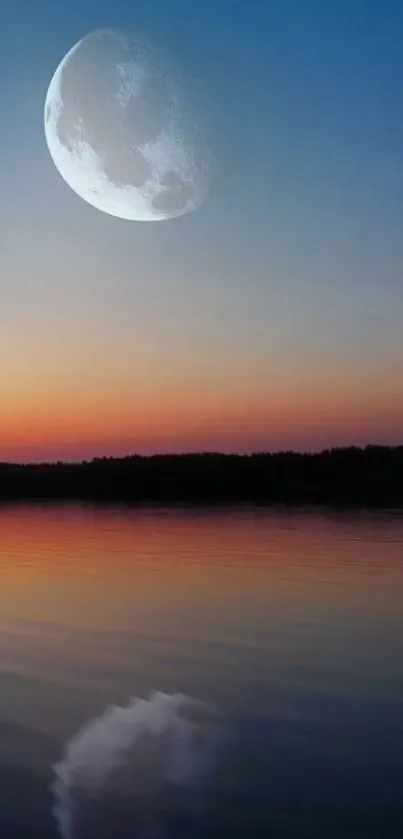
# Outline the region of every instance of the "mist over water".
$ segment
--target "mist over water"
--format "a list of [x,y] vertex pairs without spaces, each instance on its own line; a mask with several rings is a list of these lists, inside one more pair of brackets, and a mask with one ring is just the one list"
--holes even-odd
[[146,700],[134,697],[126,707],[113,707],[84,727],[67,743],[63,760],[55,766],[56,779],[53,788],[56,803],[54,810],[62,839],[132,839],[174,839],[191,835],[193,830],[203,819],[203,794],[214,771],[214,765],[220,738],[220,719],[216,711],[209,705],[180,694],[171,695],[155,692]]

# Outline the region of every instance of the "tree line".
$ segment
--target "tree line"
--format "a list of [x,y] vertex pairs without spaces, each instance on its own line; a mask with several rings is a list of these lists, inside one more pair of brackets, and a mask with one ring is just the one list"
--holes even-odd
[[208,452],[204,453],[148,456],[133,455],[120,458],[104,457],[78,463],[62,463],[22,464],[0,463],[0,500],[71,500],[176,503],[237,503],[248,502],[260,504],[329,504],[347,506],[403,507],[403,446],[388,447],[371,445],[364,448],[352,447],[325,450],[319,453],[300,453],[289,451],[245,455]]

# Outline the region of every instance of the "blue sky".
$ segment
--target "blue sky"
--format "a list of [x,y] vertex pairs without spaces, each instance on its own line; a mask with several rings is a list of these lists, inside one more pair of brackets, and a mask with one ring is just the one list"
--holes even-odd
[[[400,2],[284,0],[209,0],[89,1],[3,0],[0,15],[0,100],[2,106],[0,224],[0,391],[7,417],[0,426],[0,458],[70,452],[86,413],[114,403],[133,418],[134,405],[147,416],[147,407],[175,399],[186,417],[191,410],[196,386],[210,408],[187,440],[172,419],[171,437],[137,437],[114,418],[93,443],[88,432],[77,450],[197,447],[208,444],[239,449],[285,445],[307,447],[375,439],[396,442],[403,426],[402,343],[403,289],[403,8]],[[71,192],[53,167],[43,137],[43,102],[50,79],[64,53],[84,34],[107,24],[144,32],[178,62],[184,73],[200,80],[208,98],[221,172],[212,195],[201,210],[171,222],[144,226],[117,221],[93,210]],[[33,416],[40,431],[34,441],[24,429],[23,417]],[[14,440],[8,432],[17,417],[21,430]],[[240,408],[250,405],[250,426]],[[49,426],[53,443],[45,447]],[[74,401],[77,413],[66,410]]]

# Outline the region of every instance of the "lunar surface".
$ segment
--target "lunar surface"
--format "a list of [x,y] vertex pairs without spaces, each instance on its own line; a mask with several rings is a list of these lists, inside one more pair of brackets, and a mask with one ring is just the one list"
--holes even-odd
[[209,191],[212,180],[212,158],[188,90],[179,74],[166,66],[157,51],[142,39],[118,30],[100,30],[85,37],[72,48],[61,62],[50,83],[45,104],[45,135],[50,154],[61,176],[82,199],[102,211],[123,219],[142,221],[154,221],[175,218],[199,207]]

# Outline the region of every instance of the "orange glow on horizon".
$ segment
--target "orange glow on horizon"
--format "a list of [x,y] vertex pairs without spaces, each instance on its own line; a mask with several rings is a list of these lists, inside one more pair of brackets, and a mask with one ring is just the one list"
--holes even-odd
[[255,381],[208,384],[202,380],[189,385],[136,382],[126,389],[121,382],[114,389],[109,380],[101,389],[99,383],[58,381],[12,393],[12,387],[3,403],[0,419],[0,460],[28,460],[83,459],[99,455],[172,451],[218,450],[229,451],[275,450],[283,448],[312,449],[335,445],[364,444],[374,442],[398,443],[403,421],[403,392],[396,390],[396,380],[374,381],[363,376],[358,388],[355,377],[324,380],[322,376],[312,375],[310,380],[273,380],[270,389]]

